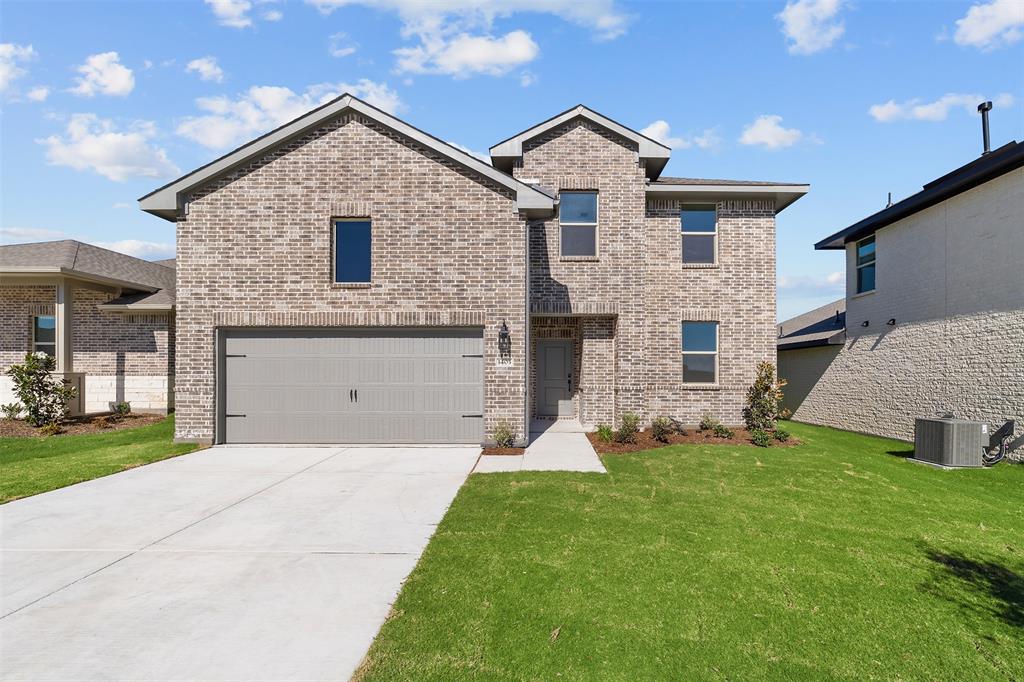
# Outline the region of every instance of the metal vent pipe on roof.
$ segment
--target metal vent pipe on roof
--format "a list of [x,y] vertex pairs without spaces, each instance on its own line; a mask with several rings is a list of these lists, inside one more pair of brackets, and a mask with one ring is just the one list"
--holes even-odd
[[992,109],[993,105],[991,101],[987,101],[978,105],[978,110],[982,116],[983,148],[983,156],[988,154],[991,152],[990,145],[990,137],[988,112]]

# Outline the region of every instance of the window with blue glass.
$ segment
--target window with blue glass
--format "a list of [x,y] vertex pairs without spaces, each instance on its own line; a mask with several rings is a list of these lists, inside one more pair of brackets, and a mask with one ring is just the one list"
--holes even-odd
[[872,236],[858,242],[856,248],[856,269],[857,285],[856,289],[857,293],[863,293],[875,290],[875,280],[876,256],[875,237]]
[[682,327],[683,383],[715,383],[717,378],[718,328],[718,322],[692,321],[684,321]]
[[715,204],[687,204],[682,207],[680,216],[682,245],[682,263],[687,264],[712,264],[716,262],[717,209]]
[[559,196],[560,251],[561,257],[597,257],[598,200],[597,192],[573,192],[561,191]]
[[371,220],[339,220],[334,222],[334,281],[340,283],[369,283],[371,279],[371,251],[372,239]]

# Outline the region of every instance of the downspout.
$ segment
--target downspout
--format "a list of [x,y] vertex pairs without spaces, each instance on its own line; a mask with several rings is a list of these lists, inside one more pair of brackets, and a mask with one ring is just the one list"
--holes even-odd
[[525,310],[524,361],[524,400],[523,407],[524,445],[529,446],[531,424],[530,420],[531,390],[530,380],[531,368],[532,327],[530,279],[530,219],[524,215],[525,261],[524,274]]

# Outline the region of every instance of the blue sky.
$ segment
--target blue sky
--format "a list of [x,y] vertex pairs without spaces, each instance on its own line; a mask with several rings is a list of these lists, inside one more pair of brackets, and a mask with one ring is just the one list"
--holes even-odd
[[219,0],[215,2],[8,2],[0,6],[0,234],[5,242],[74,237],[150,258],[173,255],[174,225],[138,211],[137,197],[346,89],[435,135],[476,152],[579,102],[674,146],[667,175],[810,182],[813,190],[778,219],[779,315],[784,318],[841,296],[843,260],[836,252],[813,252],[813,242],[884,206],[887,191],[898,200],[980,153],[980,121],[973,109],[982,96],[993,100],[993,146],[1024,136],[1024,1],[873,3],[836,0],[736,3],[620,2],[616,0],[279,0]]

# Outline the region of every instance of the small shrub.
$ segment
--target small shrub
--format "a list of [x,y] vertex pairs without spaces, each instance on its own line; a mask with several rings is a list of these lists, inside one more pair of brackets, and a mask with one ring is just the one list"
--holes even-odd
[[769,447],[771,443],[771,437],[768,432],[758,429],[750,430],[751,442],[758,447]]
[[66,417],[68,410],[67,403],[76,396],[76,389],[51,374],[55,367],[55,359],[43,353],[38,352],[27,354],[23,363],[11,365],[6,372],[14,382],[14,392],[24,407],[27,422],[34,426],[40,426],[57,423]]
[[0,412],[2,412],[4,418],[10,420],[16,420],[21,416],[23,409],[21,405],[17,403],[6,404],[0,405]]
[[39,428],[41,434],[48,437],[60,434],[63,430],[60,424],[55,422],[51,422],[45,424]]
[[715,437],[726,439],[730,439],[735,436],[735,432],[731,429],[717,422],[714,427],[711,429]]
[[671,436],[677,432],[675,423],[667,417],[658,417],[652,421],[652,435],[654,439],[664,443],[668,443]]
[[131,407],[129,402],[122,401],[111,404],[111,411],[115,419],[119,420],[122,419],[131,413]]
[[720,422],[709,414],[706,414],[701,417],[699,424],[699,430],[704,431],[713,430],[720,426]]
[[600,440],[607,443],[612,442],[615,436],[615,430],[609,425],[605,424],[601,424],[597,426],[596,432]]
[[514,445],[516,438],[516,432],[509,423],[505,421],[500,421],[495,427],[492,433],[493,438],[498,447],[509,448]]
[[780,442],[785,442],[790,441],[791,435],[787,430],[777,428],[773,435],[776,440]]
[[780,403],[782,399],[782,389],[786,381],[776,381],[774,364],[767,362],[763,362],[758,365],[757,374],[754,382],[747,392],[746,403],[743,412],[746,427],[751,431],[758,430],[769,431],[774,430],[780,411]]
[[635,443],[637,435],[639,431],[640,417],[634,413],[630,412],[625,412],[621,418],[620,427],[615,434],[615,440],[619,443]]

